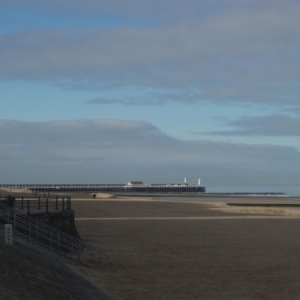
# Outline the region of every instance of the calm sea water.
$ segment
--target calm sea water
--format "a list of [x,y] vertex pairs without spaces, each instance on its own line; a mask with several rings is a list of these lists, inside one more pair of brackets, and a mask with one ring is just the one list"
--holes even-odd
[[220,186],[212,186],[206,185],[206,191],[209,193],[263,193],[283,193],[287,195],[288,196],[299,196],[300,198],[300,184],[299,186],[291,185],[271,185],[261,186],[257,185],[253,186],[247,185],[249,186],[232,186],[228,185]]

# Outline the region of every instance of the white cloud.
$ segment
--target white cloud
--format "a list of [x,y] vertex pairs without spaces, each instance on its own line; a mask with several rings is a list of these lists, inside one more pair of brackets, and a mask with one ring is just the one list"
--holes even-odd
[[[194,95],[195,101],[245,101],[249,102],[282,103],[283,97],[286,104],[298,104],[300,69],[300,37],[298,29],[300,25],[300,6],[291,2],[285,5],[280,5],[256,6],[252,8],[242,6],[205,17],[198,17],[193,19],[151,28],[141,27],[98,28],[78,30],[44,30],[40,29],[30,30],[20,33],[1,35],[0,40],[0,79],[47,80],[63,84],[65,81],[77,88],[81,85],[93,89],[98,86],[99,91],[105,87],[119,88],[125,86],[134,87],[168,89],[173,88],[182,89],[182,94],[172,97],[184,103],[190,95],[185,92],[195,88],[201,92]],[[97,5],[93,1],[86,6]],[[154,103],[162,103],[157,99],[153,99]],[[174,5],[183,5],[180,0]]]
[[280,178],[289,178],[292,173],[295,179],[300,178],[299,165],[300,153],[295,148],[282,146],[254,145],[214,142],[202,140],[186,141],[174,139],[162,133],[155,127],[145,122],[112,120],[84,120],[41,122],[23,122],[3,120],[0,123],[0,138],[2,142],[0,147],[1,177],[1,182],[7,182],[10,177],[15,182],[53,182],[57,181],[66,182],[72,181],[81,182],[97,182],[100,177],[102,181],[125,182],[133,177],[142,179],[146,181],[172,181],[183,176],[196,179],[199,177],[212,179],[226,173],[225,178],[264,178],[273,177],[274,173],[278,173]]

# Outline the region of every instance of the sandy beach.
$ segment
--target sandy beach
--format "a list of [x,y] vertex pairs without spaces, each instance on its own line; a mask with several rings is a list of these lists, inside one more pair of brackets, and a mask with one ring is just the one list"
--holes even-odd
[[300,203],[298,199],[276,198],[177,198],[171,199],[131,198],[102,198],[100,199],[73,199],[72,204],[75,214],[77,228],[83,240],[104,250],[110,257],[110,262],[99,265],[91,265],[87,267],[70,267],[108,293],[114,299],[265,299],[299,299],[300,295],[299,277],[300,273],[300,221],[300,208],[282,208],[228,207],[226,202],[291,203]]

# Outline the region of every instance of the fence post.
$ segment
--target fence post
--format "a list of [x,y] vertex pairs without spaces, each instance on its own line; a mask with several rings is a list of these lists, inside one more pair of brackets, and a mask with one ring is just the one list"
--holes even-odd
[[48,198],[46,198],[46,211],[48,214]]
[[82,260],[81,259],[81,246],[79,241],[78,254],[78,261]]
[[40,197],[38,197],[38,208],[40,211],[41,208]]
[[55,209],[58,209],[58,196],[56,196],[56,205]]
[[30,212],[30,202],[31,201],[27,200],[27,213],[29,216]]
[[38,222],[36,225],[36,241],[38,241]]
[[24,207],[24,200],[22,195],[21,208],[22,210]]
[[4,237],[5,245],[12,245],[13,243],[13,228],[12,224],[5,224],[4,227]]
[[13,230],[16,230],[16,212],[14,212],[14,217]]
[[62,211],[66,210],[64,209],[65,207],[64,198],[64,196],[62,199],[62,209],[63,207]]
[[12,207],[10,208],[15,208],[15,197],[10,196],[9,194],[6,198],[6,202],[7,206]]

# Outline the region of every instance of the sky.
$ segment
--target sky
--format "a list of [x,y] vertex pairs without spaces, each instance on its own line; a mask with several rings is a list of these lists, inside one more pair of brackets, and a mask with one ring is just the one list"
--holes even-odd
[[189,184],[196,184],[199,177],[204,186],[221,185],[294,185],[300,183],[300,0],[156,0],[150,1],[124,0],[45,0],[0,0],[0,183],[125,183],[131,180],[139,180],[149,183],[181,183],[185,176]]

